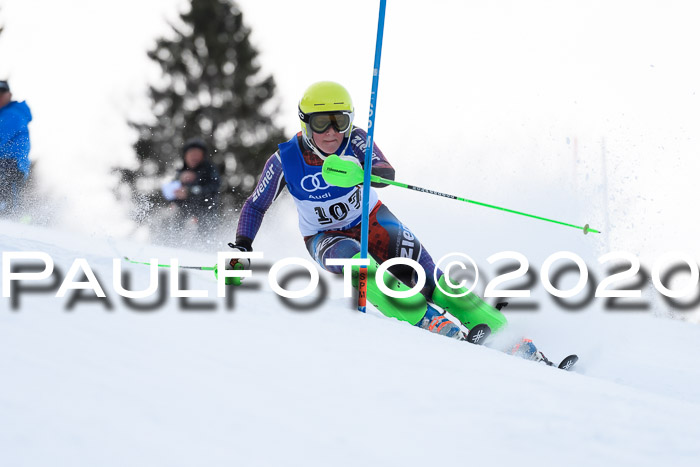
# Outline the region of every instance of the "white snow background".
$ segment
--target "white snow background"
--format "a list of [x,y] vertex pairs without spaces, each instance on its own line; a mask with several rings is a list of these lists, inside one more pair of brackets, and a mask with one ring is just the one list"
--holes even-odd
[[[264,268],[255,273],[259,290],[236,289],[233,310],[220,305],[212,273],[187,271],[189,289],[207,289],[214,310],[185,311],[175,298],[148,312],[127,308],[112,288],[112,259],[127,255],[138,260],[178,258],[181,264],[212,265],[236,226],[224,226],[212,245],[196,244],[186,251],[153,246],[146,237],[125,238],[134,228],[112,196],[111,166],[134,162],[126,118],[146,114],[145,83],[159,76],[144,53],[175,17],[183,2],[1,0],[0,78],[10,78],[15,97],[33,106],[32,153],[40,183],[56,209],[57,226],[45,228],[0,222],[1,251],[42,251],[51,255],[64,276],[75,258],[87,258],[112,303],[78,301],[73,309],[51,293],[23,293],[16,311],[7,297],[0,300],[0,466],[381,465],[696,465],[699,460],[699,327],[667,317],[672,311],[648,283],[642,286],[646,312],[611,312],[597,299],[579,311],[563,311],[537,282],[532,288],[538,311],[506,310],[513,335],[527,335],[554,361],[574,351],[582,358],[572,374],[436,336],[371,312],[360,316],[342,296],[342,283],[321,273],[329,289],[326,302],[307,311],[291,310],[267,287]],[[485,258],[503,250],[525,253],[536,273],[550,254],[565,249],[583,257],[598,283],[607,273],[596,265],[600,254],[628,250],[649,270],[663,253],[680,249],[698,260],[697,192],[700,64],[694,58],[700,41],[695,2],[496,1],[487,3],[388,1],[375,137],[403,182],[603,230],[596,235],[397,188],[381,189],[380,196],[437,258],[452,251],[470,254],[483,269],[484,280],[495,277]],[[366,127],[378,2],[282,2],[241,0],[264,69],[274,74],[280,90],[281,123],[290,133],[297,130],[296,103],[306,85],[321,78],[344,82],[355,98],[357,125]],[[298,233],[291,200],[284,195],[268,214],[254,246],[267,255],[261,266],[291,256],[309,258]],[[149,280],[147,266],[122,264],[139,286]]]
[[[604,231],[601,251],[628,250],[650,265],[672,246],[700,258],[693,245],[700,234],[700,222],[694,212],[700,145],[697,129],[700,125],[700,62],[694,59],[700,32],[695,23],[697,2],[535,0],[476,2],[389,0],[387,7],[376,121],[376,141],[397,169],[397,180],[574,223],[588,222]],[[10,79],[15,99],[27,101],[33,109],[32,144],[41,188],[56,202],[57,218],[65,230],[121,236],[134,230],[125,206],[117,204],[112,193],[116,180],[109,169],[135,163],[132,146],[137,136],[126,125],[127,118],[142,119],[150,114],[146,85],[157,81],[161,72],[145,55],[157,37],[167,34],[188,2],[181,0],[98,2],[90,0],[0,0],[0,77]],[[296,107],[303,90],[313,81],[328,79],[342,82],[354,96],[357,126],[367,126],[378,11],[377,0],[327,1],[240,0],[264,73],[272,73],[279,87],[280,123],[290,134],[299,130]],[[544,212],[536,202],[541,196],[568,199],[568,191],[577,192],[592,214],[584,219],[572,219],[568,212]],[[431,203],[429,208],[414,209],[416,222],[427,209],[445,219],[475,215],[473,209],[442,209]]]
[[[554,307],[540,289],[532,294],[544,306],[537,312],[509,312],[511,336],[528,335],[553,361],[575,351],[582,359],[571,373],[432,334],[371,311],[365,315],[352,310],[348,299],[342,298],[342,282],[323,276],[329,290],[322,304],[305,311],[290,310],[267,285],[265,271],[259,271],[246,283],[258,289],[235,289],[232,309],[216,297],[216,284],[212,272],[186,271],[188,290],[207,290],[208,299],[189,299],[188,310],[173,297],[148,312],[129,309],[112,287],[112,259],[120,256],[178,258],[181,264],[212,264],[212,255],[72,234],[0,221],[2,251],[44,251],[57,263],[54,276],[36,284],[55,287],[51,293],[20,292],[17,310],[6,297],[0,304],[0,465],[14,466],[350,465],[448,465],[477,462],[493,465],[695,465],[699,457],[700,375],[696,357],[700,351],[700,328],[694,324],[655,317],[651,312],[610,313],[596,306],[572,313]],[[106,292],[110,304],[88,300],[92,291],[69,291],[64,299],[53,296],[75,258],[85,258]],[[149,267],[122,263],[139,290],[149,282]],[[263,238],[269,262],[286,257]],[[305,278],[286,284],[291,290],[304,287]],[[76,292],[82,299],[69,303]],[[191,309],[197,303],[209,309]]]

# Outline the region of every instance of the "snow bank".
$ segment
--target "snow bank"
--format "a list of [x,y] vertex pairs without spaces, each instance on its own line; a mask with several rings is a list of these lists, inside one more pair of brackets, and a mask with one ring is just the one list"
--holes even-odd
[[[175,255],[182,263],[211,264],[215,256],[123,242],[1,222],[1,251],[46,251],[64,275],[76,257],[85,257],[110,294],[111,309],[97,301],[78,300],[67,310],[72,293],[61,299],[50,293],[23,293],[19,308],[12,310],[10,298],[0,300],[0,466],[37,466],[348,465],[577,465],[695,465],[700,456],[697,440],[700,435],[700,371],[694,357],[700,353],[700,327],[638,313],[614,314],[597,311],[509,314],[514,330],[528,334],[553,361],[575,351],[582,359],[571,374],[504,355],[499,352],[446,339],[371,312],[364,316],[350,310],[339,282],[329,281],[329,295],[322,305],[303,312],[292,310],[259,279],[259,290],[235,289],[232,310],[211,297],[198,303],[215,303],[205,310],[184,309],[181,302],[171,298],[150,311],[134,311],[110,290],[111,259],[120,255],[167,258]],[[207,290],[215,298],[216,284],[209,272],[188,271],[188,288]],[[148,267],[123,264],[137,285],[148,279]]]

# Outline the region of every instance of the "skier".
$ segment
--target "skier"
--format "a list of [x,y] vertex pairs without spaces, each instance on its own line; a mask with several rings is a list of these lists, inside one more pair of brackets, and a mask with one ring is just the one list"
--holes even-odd
[[[302,130],[284,144],[267,160],[256,188],[243,205],[238,223],[235,243],[229,243],[230,248],[243,252],[252,251],[253,243],[266,211],[285,187],[291,194],[298,212],[300,230],[309,253],[323,269],[336,274],[343,274],[343,267],[327,265],[326,260],[333,258],[360,258],[361,187],[342,188],[328,185],[321,174],[323,162],[329,155],[334,154],[363,166],[367,137],[366,131],[353,126],[354,108],[348,91],[339,84],[327,81],[312,84],[303,95],[297,107]],[[435,333],[462,340],[466,338],[460,327],[431,305],[437,305],[456,318],[468,329],[483,323],[495,332],[506,324],[505,316],[472,293],[458,298],[449,296],[465,289],[451,287],[440,269],[434,276],[436,267],[431,256],[412,231],[400,221],[378,197],[376,190],[370,189],[370,205],[368,250],[372,260],[367,288],[368,300],[383,313]],[[397,256],[407,257],[418,262],[426,272],[426,283],[421,292],[410,299],[391,300],[379,291],[373,278],[377,265]],[[397,280],[385,279],[388,287],[398,290],[402,283],[411,287],[416,284],[416,274],[410,266],[395,265],[388,269]],[[394,179],[395,171],[375,143],[372,158],[372,173],[386,179]],[[529,340],[525,339],[514,346],[514,352],[534,360],[542,360],[543,356]],[[238,263],[247,270],[251,261],[233,256],[225,267],[232,270]],[[373,183],[375,189],[383,186]]]

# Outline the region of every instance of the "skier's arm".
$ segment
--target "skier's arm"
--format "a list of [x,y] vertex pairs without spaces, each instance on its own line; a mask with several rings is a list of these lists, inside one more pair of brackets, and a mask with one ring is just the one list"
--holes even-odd
[[[377,145],[373,142],[372,167],[372,174],[386,179],[395,180],[395,170],[387,160]],[[360,162],[364,168],[367,133],[363,130],[359,128],[354,128],[352,134],[351,143],[353,152]],[[371,186],[379,188],[387,186],[386,184],[376,183],[372,182]]]
[[252,251],[252,244],[257,234],[265,214],[267,210],[285,186],[281,161],[278,151],[270,157],[266,163],[261,176],[255,189],[243,205],[239,219],[236,236],[236,245],[243,247],[248,251]]

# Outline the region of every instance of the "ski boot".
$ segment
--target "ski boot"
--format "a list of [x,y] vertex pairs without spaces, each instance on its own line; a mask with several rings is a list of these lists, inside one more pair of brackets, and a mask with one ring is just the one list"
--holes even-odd
[[485,324],[479,324],[474,326],[466,333],[461,330],[459,326],[447,318],[430,305],[427,305],[427,310],[425,315],[420,322],[415,325],[432,332],[452,338],[469,342],[473,344],[480,345],[484,343],[491,333],[490,328]]
[[[470,329],[479,324],[486,324],[492,332],[497,332],[504,327],[507,322],[506,318],[501,312],[494,308],[472,292],[462,295],[467,290],[463,287],[455,288],[448,285],[444,275],[439,278],[438,283],[439,287],[436,287],[432,295],[432,301],[448,313],[455,317],[466,327]],[[454,297],[446,294],[445,292],[462,296]]]
[[543,362],[549,365],[553,365],[544,355],[543,353],[539,351],[530,339],[523,338],[513,346],[508,352],[510,354],[528,360]]
[[525,359],[544,363],[549,366],[553,366],[565,370],[571,370],[578,360],[578,356],[575,354],[570,355],[563,359],[558,365],[549,360],[543,353],[536,348],[530,339],[523,338],[510,349],[508,353]]
[[421,328],[444,336],[461,340],[466,340],[466,335],[461,330],[459,326],[438,312],[436,309],[429,305],[427,305],[427,310],[423,318],[415,325]]

